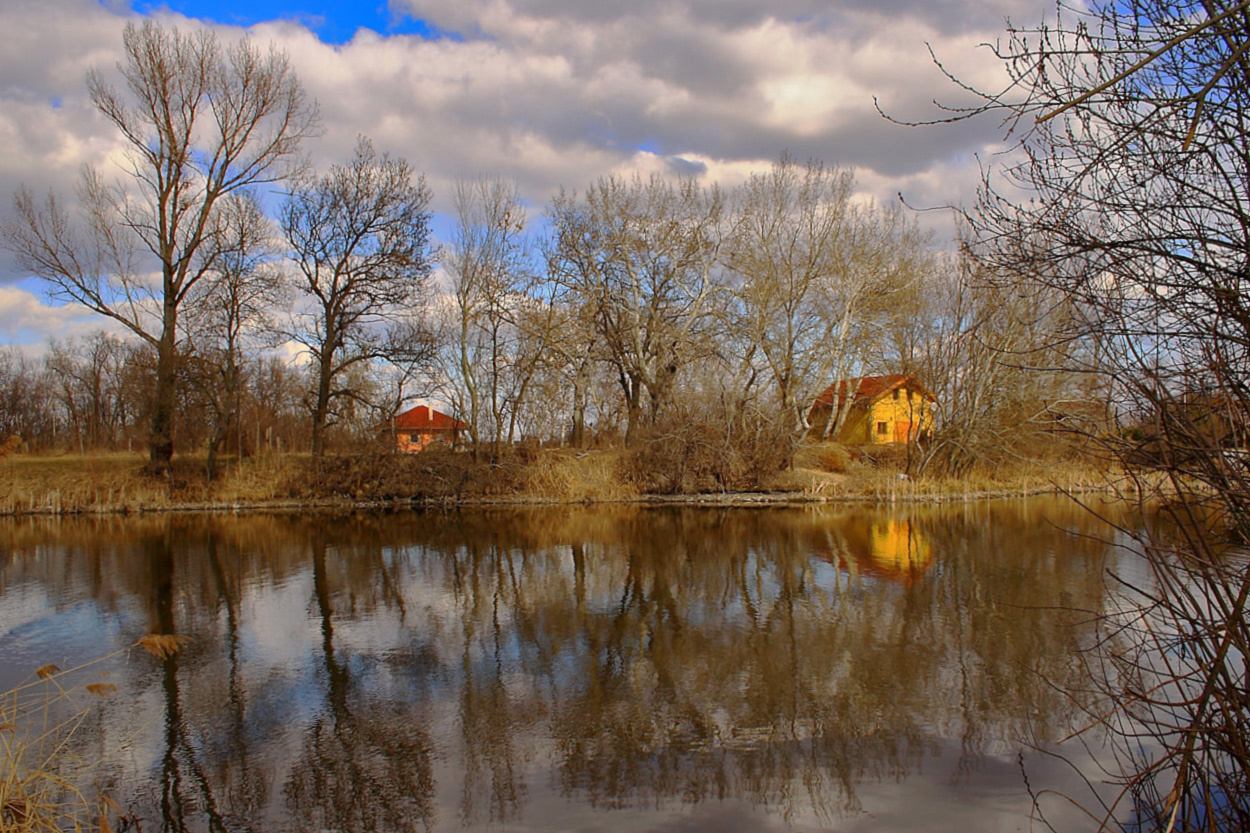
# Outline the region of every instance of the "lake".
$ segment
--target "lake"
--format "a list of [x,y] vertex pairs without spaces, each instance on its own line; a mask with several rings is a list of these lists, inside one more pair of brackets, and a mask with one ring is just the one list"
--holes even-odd
[[1081,708],[1093,708],[1081,660],[1097,634],[1090,614],[1112,606],[1105,571],[1138,569],[1104,524],[1064,499],[1034,499],[905,509],[827,507],[748,509],[586,507],[347,515],[254,514],[0,521],[0,691],[12,688],[48,662],[67,669],[130,645],[148,633],[177,633],[191,641],[164,661],[136,649],[77,672],[75,685],[102,684],[100,698],[76,691],[72,703],[91,707],[68,741],[76,778],[107,791],[144,830],[315,831],[467,830],[624,831],[1026,831],[1039,810],[1060,829],[1088,829],[1088,819],[1050,789],[1087,801],[1101,747],[1051,746],[1083,723]]

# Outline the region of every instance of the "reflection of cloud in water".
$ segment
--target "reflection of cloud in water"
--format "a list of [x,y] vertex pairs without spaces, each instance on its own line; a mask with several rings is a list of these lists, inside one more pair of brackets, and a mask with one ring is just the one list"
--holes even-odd
[[[177,664],[176,687],[149,668],[122,672],[129,699],[119,701],[101,749],[128,738],[124,783],[160,781],[169,737],[159,724],[174,692],[183,729],[176,750],[184,802],[208,802],[271,829],[338,824],[353,830],[404,812],[428,818],[431,831],[469,828],[772,831],[878,819],[882,829],[1000,830],[1027,823],[1029,803],[1013,759],[1021,742],[1059,737],[1069,729],[1069,703],[1055,689],[1071,682],[1070,633],[1049,602],[1096,607],[1102,598],[1103,546],[1007,511],[964,508],[950,512],[643,510],[615,509],[308,518],[188,518],[113,525],[66,522],[47,536],[82,543],[39,561],[40,538],[23,540],[0,579],[38,582],[67,609],[92,607],[95,588],[140,624],[154,599],[173,600],[161,613],[196,640]],[[391,807],[372,816],[351,811],[336,780]],[[128,794],[159,819],[160,797],[141,785]],[[41,604],[27,610],[32,622],[54,622],[59,613]],[[410,786],[399,796],[386,786],[390,771]]]

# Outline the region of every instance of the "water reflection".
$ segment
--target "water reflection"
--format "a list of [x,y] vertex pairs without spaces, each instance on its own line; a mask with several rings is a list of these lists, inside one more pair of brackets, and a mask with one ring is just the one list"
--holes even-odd
[[[935,777],[951,792],[975,800],[981,769],[1067,733],[1081,679],[1073,648],[1093,638],[1086,612],[1104,605],[1102,529],[1080,509],[1036,502],[885,513],[868,510],[550,510],[324,518],[205,516],[83,521],[28,520],[0,525],[0,674],[21,677],[50,653],[88,657],[152,631],[191,635],[189,649],[156,665],[135,661],[116,668],[121,694],[83,742],[112,751],[100,779],[153,830],[396,830],[507,824],[545,827],[556,798],[564,808],[647,809],[681,815],[710,803],[744,801],[780,819],[818,825],[865,812],[865,786]],[[1020,782],[1012,822],[1024,821],[1029,802]],[[605,830],[630,817],[596,815]],[[95,627],[65,629],[70,615]],[[1001,828],[1004,819],[988,814],[984,829]]]

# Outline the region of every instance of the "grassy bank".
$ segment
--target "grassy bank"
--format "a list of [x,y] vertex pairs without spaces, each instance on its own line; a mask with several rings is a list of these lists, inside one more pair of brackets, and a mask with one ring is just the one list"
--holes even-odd
[[369,454],[333,456],[316,467],[306,455],[277,455],[228,461],[216,480],[206,479],[202,458],[179,457],[169,478],[153,478],[143,473],[144,457],[130,454],[39,456],[12,455],[0,460],[0,514],[132,513],[181,509],[288,508],[310,506],[541,502],[594,503],[657,499],[705,501],[741,495],[752,501],[939,501],[1107,488],[1107,473],[1079,462],[1022,463],[955,479],[905,474],[907,460],[899,455],[853,458],[834,446],[803,448],[791,470],[776,472],[740,488],[673,489],[670,481],[650,478],[625,451],[545,450],[514,454],[501,461],[473,460],[472,455],[442,451],[415,455]]

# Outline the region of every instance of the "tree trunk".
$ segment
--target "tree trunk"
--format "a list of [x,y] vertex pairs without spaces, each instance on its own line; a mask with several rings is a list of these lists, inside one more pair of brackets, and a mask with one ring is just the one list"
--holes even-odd
[[324,453],[324,435],[330,407],[334,355],[337,348],[337,339],[327,326],[328,334],[319,359],[317,393],[313,411],[312,440],[312,457],[314,461],[320,461]]
[[642,389],[640,381],[634,378],[629,378],[627,386],[627,424],[625,442],[627,448],[633,448],[640,435],[642,415],[641,397]]
[[[176,400],[177,368],[176,343],[177,307],[170,300],[164,306],[162,335],[157,343],[157,359],[155,388],[152,406],[152,420],[149,441],[149,462],[146,469],[152,474],[166,476],[170,470],[174,448],[172,433]],[[172,293],[167,292],[166,297],[171,299]]]

